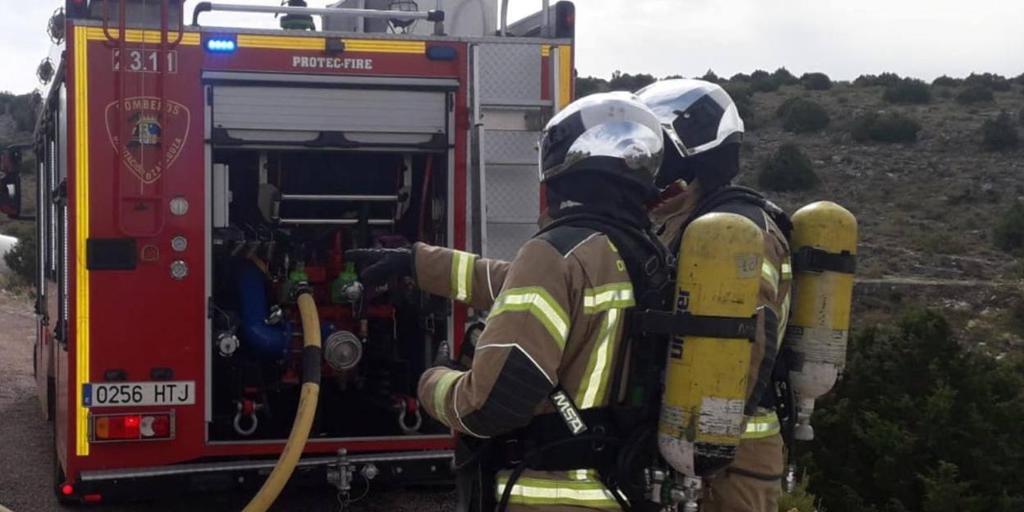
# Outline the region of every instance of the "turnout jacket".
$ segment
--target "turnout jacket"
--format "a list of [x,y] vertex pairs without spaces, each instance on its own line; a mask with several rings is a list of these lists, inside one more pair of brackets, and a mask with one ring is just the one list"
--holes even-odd
[[[547,397],[560,385],[580,410],[608,405],[618,346],[622,340],[625,309],[634,305],[633,289],[624,262],[607,236],[587,228],[563,226],[541,234],[524,244],[512,262],[484,259],[468,253],[419,244],[414,247],[416,279],[422,290],[454,299],[489,312],[486,325],[477,342],[471,368],[465,372],[437,366],[426,371],[421,378],[418,395],[427,413],[456,431],[479,438],[499,436],[529,424],[536,415],[556,412]],[[602,485],[591,467],[564,471],[526,471],[513,486],[510,503],[511,509],[576,510],[584,509],[619,510],[611,493]],[[498,471],[496,495],[500,496],[508,479],[508,471]]]

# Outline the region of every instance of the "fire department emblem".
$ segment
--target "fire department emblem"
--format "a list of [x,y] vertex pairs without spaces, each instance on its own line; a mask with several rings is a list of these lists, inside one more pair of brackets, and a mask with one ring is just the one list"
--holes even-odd
[[177,161],[188,138],[191,115],[189,109],[179,102],[168,100],[163,101],[155,97],[142,96],[126,98],[119,102],[112,102],[107,106],[105,114],[106,126],[110,142],[132,174],[144,184],[153,184]]

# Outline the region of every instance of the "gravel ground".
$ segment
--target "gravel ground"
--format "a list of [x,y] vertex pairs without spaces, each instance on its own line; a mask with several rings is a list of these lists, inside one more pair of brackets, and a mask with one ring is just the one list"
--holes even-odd
[[[44,420],[35,393],[35,383],[32,373],[32,347],[35,326],[30,299],[13,296],[0,289],[0,504],[16,512],[40,512],[65,510],[58,506],[52,491],[52,425]],[[452,509],[452,491],[445,489],[395,491],[372,494],[346,508],[346,512],[439,512]],[[122,512],[137,511],[172,512],[223,511],[240,510],[251,496],[247,494],[187,495],[171,500],[101,506],[87,508],[100,512]],[[326,487],[287,489],[272,510],[279,511],[333,512],[339,509],[333,490]]]

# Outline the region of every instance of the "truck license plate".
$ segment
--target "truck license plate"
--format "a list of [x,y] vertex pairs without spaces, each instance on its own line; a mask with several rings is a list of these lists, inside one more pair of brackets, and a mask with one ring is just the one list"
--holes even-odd
[[195,381],[168,381],[166,382],[131,382],[87,383],[83,384],[83,407],[173,405],[191,405],[195,403]]

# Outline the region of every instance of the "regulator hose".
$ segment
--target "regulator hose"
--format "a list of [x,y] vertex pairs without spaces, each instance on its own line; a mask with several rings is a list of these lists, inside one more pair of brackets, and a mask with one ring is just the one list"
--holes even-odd
[[311,290],[306,289],[299,292],[297,303],[301,318],[304,338],[302,370],[302,384],[299,404],[290,434],[285,447],[271,473],[258,492],[243,510],[243,512],[265,512],[274,502],[289,479],[305,447],[317,407],[320,380],[321,358],[321,333],[317,311]]

